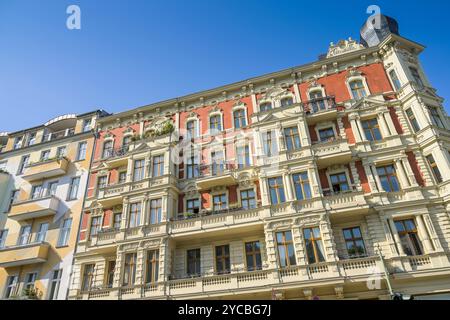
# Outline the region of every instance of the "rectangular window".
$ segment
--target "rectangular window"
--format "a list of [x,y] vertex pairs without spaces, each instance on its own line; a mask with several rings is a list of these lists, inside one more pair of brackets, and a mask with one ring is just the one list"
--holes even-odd
[[395,71],[396,70],[391,70],[389,73],[391,80],[393,84],[395,90],[398,91],[401,87],[401,83]]
[[127,172],[124,171],[119,173],[118,183],[121,184],[126,182],[126,180]]
[[20,230],[18,241],[17,245],[24,245],[28,244],[31,240],[31,225],[25,225],[27,226],[22,226]]
[[309,104],[312,109],[312,110],[314,113],[326,109],[325,101],[321,90],[317,90],[309,93],[309,95],[310,99]]
[[90,237],[97,235],[101,228],[101,220],[102,220],[100,216],[94,216],[96,217],[92,217],[91,222],[89,236],[90,234]]
[[129,227],[130,228],[138,227],[140,225],[141,209],[141,203],[139,202],[135,203],[132,203],[130,206]]
[[350,82],[350,86],[353,98],[356,100],[359,100],[367,96],[367,94],[362,80],[355,80]]
[[247,125],[246,122],[245,111],[242,109],[234,111],[233,116],[234,114],[234,123],[235,129],[241,128],[246,126]]
[[196,121],[192,120],[192,121],[187,122],[186,127],[187,134],[187,138],[190,139],[195,138],[197,135]]
[[155,177],[162,176],[164,173],[164,155],[161,155],[153,157],[152,168],[153,168],[152,172],[152,176]]
[[68,201],[72,200],[76,200],[78,197],[78,193],[80,181],[80,177],[75,177],[71,179],[71,184],[70,182],[69,189],[67,199]]
[[61,158],[66,156],[67,154],[67,148],[66,146],[62,146],[57,148],[57,152],[56,154],[57,158]]
[[200,174],[199,162],[198,157],[197,157],[193,155],[187,159],[186,170],[187,168],[187,177],[188,179],[198,177]]
[[106,159],[112,156],[113,154],[113,147],[114,141],[110,140],[104,142],[103,147],[102,158],[105,159]]
[[43,242],[46,240],[47,232],[48,232],[49,224],[47,223],[41,223],[39,227],[39,229],[38,233],[36,233],[35,241],[36,243]]
[[256,200],[255,193],[254,189],[249,189],[247,190],[243,190],[240,192],[241,200],[241,204],[243,209],[247,210],[256,208]]
[[428,108],[432,123],[436,126],[443,129],[445,128],[444,124],[441,118],[437,107],[427,106],[427,108]]
[[115,272],[116,262],[115,260],[110,260],[112,261],[108,261],[107,267],[106,280],[106,285],[108,288],[112,288],[114,284],[114,276]]
[[291,231],[285,231],[283,232],[277,232],[276,235],[277,248],[280,267],[284,268],[294,266],[296,265],[296,258],[295,253]]
[[230,254],[229,245],[223,245],[219,246],[215,246],[216,265],[216,272],[219,274],[225,274],[230,273]]
[[268,111],[272,109],[272,105],[271,102],[262,102],[264,103],[260,103],[260,111],[263,112]]
[[396,173],[395,169],[393,165],[386,165],[388,166],[377,167],[376,169],[380,179],[382,186],[383,190],[387,192],[396,192],[400,190],[400,188],[396,174]]
[[283,181],[282,177],[276,177],[268,179],[271,204],[278,204],[283,203],[286,201],[284,189]]
[[199,213],[200,209],[200,203],[199,199],[190,199],[186,201],[187,211],[188,213],[192,213],[196,214]]
[[134,160],[133,178],[133,181],[139,181],[143,179],[144,179],[144,173],[145,161],[144,159]]
[[0,230],[0,249],[5,247],[6,240],[8,233],[8,229],[3,229],[5,230]]
[[434,177],[437,183],[441,183],[443,180],[443,179],[440,172],[438,167],[434,159],[433,154],[432,156],[431,154],[426,157]]
[[362,257],[366,256],[366,251],[365,247],[360,228],[358,227],[355,227],[351,228],[343,229],[343,235],[345,240],[347,252],[349,257],[351,258],[355,258]]
[[18,172],[17,174],[19,175],[23,174],[26,167],[28,166],[30,157],[29,155],[26,155],[22,157],[19,167]]
[[213,131],[222,131],[221,118],[219,115],[215,115],[210,117],[210,130]]
[[332,191],[335,193],[345,192],[350,190],[346,174],[345,172],[341,173],[335,174],[330,175],[330,179],[332,188]]
[[249,242],[245,243],[246,262],[247,266],[247,271],[261,270],[262,268],[261,249],[260,242],[258,241],[251,241],[253,242]]
[[92,128],[92,120],[90,119],[85,119],[83,122],[83,132],[87,132],[91,130]]
[[324,249],[323,246],[319,227],[315,227],[311,228],[305,228],[303,231],[308,260],[309,264],[317,263],[325,261]]
[[159,250],[151,250],[147,252],[146,275],[146,283],[155,283],[158,281],[159,271]]
[[410,256],[415,256],[423,254],[422,246],[419,238],[417,229],[415,223],[413,219],[409,219],[405,220],[395,221],[395,225],[400,238],[401,244],[405,253]]
[[214,195],[213,198],[213,211],[215,212],[219,212],[228,208],[227,199],[227,195],[225,194],[222,194],[218,195]]
[[129,253],[125,255],[124,271],[123,282],[123,286],[133,286],[135,282],[136,270],[136,262],[137,254],[135,253]]
[[269,157],[273,156],[277,154],[277,150],[276,146],[275,135],[273,131],[268,131],[262,133],[263,140],[264,154]]
[[77,154],[76,159],[77,161],[81,161],[86,159],[87,146],[87,142],[80,142],[78,146]]
[[17,149],[21,148],[22,147],[23,137],[16,137],[14,141],[14,147],[13,145],[14,150]]
[[421,78],[417,69],[412,67],[409,68],[412,76],[415,82],[421,90],[422,89],[424,88],[424,84]]
[[34,185],[36,186],[32,186],[31,195],[31,199],[38,199],[42,198],[43,190],[43,186],[41,185]]
[[250,146],[247,145],[243,146],[237,147],[237,156],[238,168],[240,169],[250,166],[250,156],[249,147]]
[[329,128],[326,128],[318,130],[319,134],[319,138],[321,142],[335,141],[335,135],[334,131],[332,127],[327,127]]
[[187,250],[187,272],[188,276],[199,276],[201,272],[201,260],[200,249],[190,249],[192,250]]
[[154,199],[150,201],[150,224],[157,224],[161,222],[162,208],[162,199]]
[[11,275],[13,276],[8,276],[7,280],[7,284],[5,292],[5,298],[10,298],[18,294],[18,275]]
[[24,289],[26,293],[30,291],[30,290],[34,290],[37,277],[37,273],[35,272],[30,273],[26,274],[25,278]]
[[106,176],[100,176],[99,178],[98,176],[97,183],[97,192],[99,192],[101,188],[102,189],[106,187],[107,187],[108,182],[107,184],[108,177]]
[[45,161],[49,159],[50,157],[50,150],[46,150],[41,152],[40,161]]
[[114,216],[114,220],[113,227],[115,230],[119,230],[121,226],[122,214],[123,213],[115,213]]
[[217,152],[212,152],[211,155],[211,174],[214,175],[222,174],[224,171],[224,159],[222,150]]
[[71,218],[64,219],[64,220],[60,231],[58,240],[57,245],[59,247],[68,245],[69,238],[71,229],[72,222],[72,218]]
[[410,108],[406,110],[406,114],[408,118],[414,132],[416,132],[420,131],[420,127],[416,118],[414,114],[412,109]]
[[377,141],[382,140],[382,136],[380,130],[377,119],[373,118],[374,119],[370,119],[362,121],[361,121],[364,133],[367,140],[372,141]]
[[308,173],[306,172],[300,172],[302,173],[294,174],[292,175],[293,179],[296,196],[297,200],[303,200],[312,198],[310,183],[309,184]]
[[47,186],[47,191],[46,196],[55,196],[56,194],[58,183],[58,181],[51,181],[53,182],[49,182]]
[[301,148],[300,138],[297,125],[296,127],[284,128],[284,135],[286,147],[287,150],[290,151]]
[[27,145],[30,146],[34,145],[36,142],[36,133],[34,132],[32,133],[30,133],[28,137],[28,141]]
[[88,264],[84,266],[83,278],[81,290],[85,292],[90,290],[93,284],[95,264]]
[[49,298],[49,300],[57,300],[58,296],[61,279],[62,275],[63,269],[59,269],[53,271],[52,277],[50,285]]
[[12,205],[17,201],[19,193],[19,190],[12,190],[10,196],[9,203],[6,213],[10,212]]

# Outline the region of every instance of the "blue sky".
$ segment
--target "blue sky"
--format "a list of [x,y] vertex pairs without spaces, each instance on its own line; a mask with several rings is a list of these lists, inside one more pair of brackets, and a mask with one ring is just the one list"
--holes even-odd
[[[442,97],[450,99],[450,89],[448,85],[450,41],[447,26],[450,1],[377,1],[351,0],[347,1],[229,0],[152,1],[148,0],[69,0],[0,0],[0,131],[14,131],[38,125],[58,115],[69,113],[82,113],[101,108],[113,113],[207,89],[316,60],[319,54],[326,52],[329,42],[351,37],[359,40],[359,29],[367,17],[366,8],[372,4],[380,5],[382,13],[395,17],[399,21],[401,35],[427,46],[421,57],[426,73]],[[67,30],[66,25],[66,8],[73,3],[81,7],[81,30]]]

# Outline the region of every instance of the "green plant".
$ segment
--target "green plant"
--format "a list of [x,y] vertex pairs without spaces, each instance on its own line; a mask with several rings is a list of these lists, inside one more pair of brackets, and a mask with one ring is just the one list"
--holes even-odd
[[9,172],[4,169],[1,169],[0,167],[0,173],[9,174]]
[[36,288],[25,288],[23,291],[23,296],[27,297],[29,299],[40,299],[41,295],[42,297],[42,292],[38,291],[40,290]]

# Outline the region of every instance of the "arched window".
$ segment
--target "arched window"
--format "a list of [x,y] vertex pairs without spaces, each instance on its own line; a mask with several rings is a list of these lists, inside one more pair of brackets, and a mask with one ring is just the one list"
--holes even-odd
[[190,120],[192,121],[188,121],[186,125],[187,137],[190,138],[195,138],[196,136],[197,129],[196,126],[196,121],[194,120]]
[[222,131],[221,116],[219,115],[214,115],[210,117],[210,130],[213,130]]
[[264,102],[260,104],[260,111],[262,112],[267,111],[272,109],[272,105],[271,102]]
[[284,97],[286,98],[282,98],[280,102],[280,106],[283,107],[287,107],[293,105],[294,102],[292,97]]
[[353,98],[356,100],[362,99],[362,98],[367,96],[367,94],[362,80],[354,80],[349,83]]
[[234,125],[235,129],[241,128],[246,126],[247,124],[247,123],[245,115],[245,110],[241,109],[234,111],[233,115],[234,117]]

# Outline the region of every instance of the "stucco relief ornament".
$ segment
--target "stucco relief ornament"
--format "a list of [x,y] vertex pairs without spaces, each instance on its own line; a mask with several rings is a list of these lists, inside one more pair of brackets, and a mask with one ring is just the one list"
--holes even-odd
[[246,107],[246,104],[240,100],[238,100],[233,103],[233,108],[240,107]]
[[330,44],[326,58],[327,57],[328,58],[344,54],[346,53],[364,49],[364,46],[360,44],[355,40],[354,40],[350,37],[349,36],[348,40],[341,40],[336,44],[335,45],[332,41]]
[[135,132],[135,130],[131,127],[127,127],[124,131],[123,133],[126,134],[134,134]]
[[284,227],[287,227],[292,225],[292,220],[282,220],[284,221],[279,221],[270,223],[269,228],[272,229],[276,229]]

